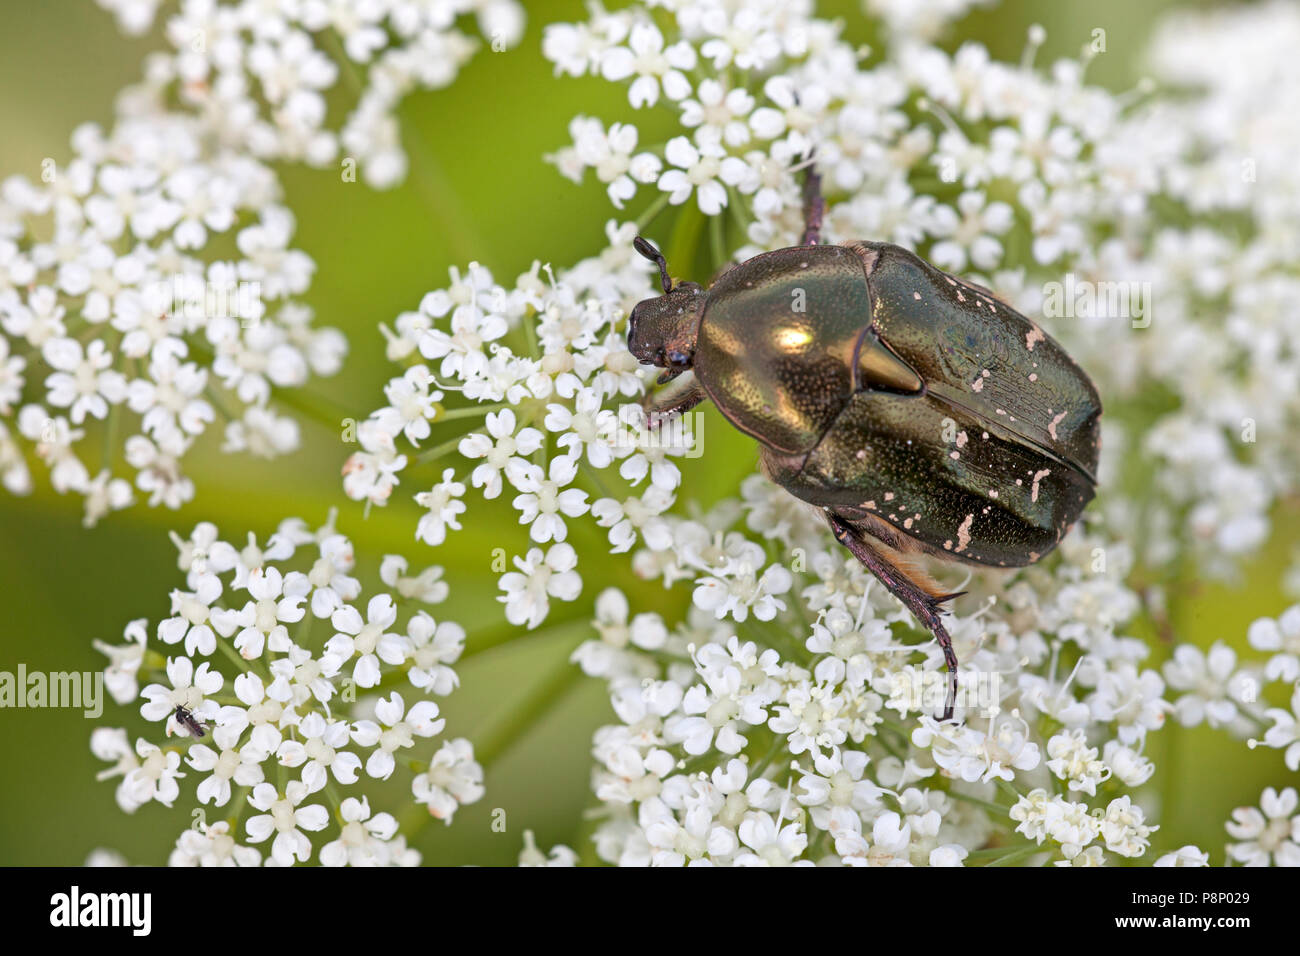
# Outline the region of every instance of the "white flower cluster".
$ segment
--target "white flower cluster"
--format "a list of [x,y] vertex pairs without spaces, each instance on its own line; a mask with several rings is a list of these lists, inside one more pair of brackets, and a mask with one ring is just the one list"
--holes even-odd
[[[1155,764],[1143,754],[1147,739],[1173,713],[1182,725],[1219,727],[1251,745],[1284,749],[1289,767],[1300,767],[1300,690],[1288,710],[1263,706],[1264,695],[1290,685],[1300,607],[1251,625],[1249,643],[1273,658],[1242,663],[1221,643],[1206,652],[1181,644],[1159,668],[1145,665],[1151,649],[1124,632],[1139,604],[1122,582],[1130,569],[1125,549],[1074,532],[1062,543],[1060,559],[1000,580],[980,574],[971,590],[999,595],[973,614],[948,618],[963,673],[955,725],[935,721],[947,690],[935,645],[915,643],[891,626],[904,617],[891,597],[779,490],[756,477],[745,484],[744,521],[766,547],[731,529],[738,509],[729,501],[697,520],[670,518],[671,546],[636,552],[633,564],[642,576],[696,582],[691,614],[675,627],[653,612],[634,614],[622,592],[611,587],[596,599],[595,638],[573,653],[585,673],[607,680],[618,721],[595,736],[593,789],[606,808],[595,838],[601,858],[624,865],[735,864],[955,865],[967,859],[1050,859],[1057,865],[1103,865],[1116,857],[1143,858],[1158,827],[1146,820]],[[1295,864],[1294,802],[1265,797],[1264,812],[1240,809],[1228,825],[1232,861],[1273,857],[1281,865]],[[730,580],[738,603],[725,607],[701,582]],[[1161,858],[1161,865],[1190,865],[1204,853],[1187,847]],[[775,568],[785,573],[777,599],[756,584]],[[773,553],[790,561],[755,576]],[[774,599],[772,615],[743,613]],[[1260,742],[1247,735],[1269,727]]]
[[[344,464],[344,490],[353,499],[384,505],[410,467],[431,468],[414,497],[422,511],[414,536],[435,547],[462,527],[459,518],[468,508],[463,499],[471,485],[489,501],[512,489],[511,504],[536,546],[514,559],[514,570],[501,569],[500,587],[508,621],[534,628],[548,616],[551,598],[572,602],[582,589],[577,552],[567,540],[570,521],[588,516],[606,531],[612,552],[624,553],[640,540],[668,544],[665,515],[681,477],[673,458],[691,450],[688,432],[646,431],[640,406],[626,402],[644,393],[645,381],[627,347],[622,325],[633,304],[649,294],[648,265],[632,248],[635,224],[607,225],[609,246],[603,253],[555,276],[536,263],[508,289],[494,282],[491,272],[475,263],[462,275],[453,269],[450,287],[426,294],[416,311],[402,313],[386,332],[389,357],[407,369],[385,387],[386,403],[356,427],[359,449]],[[468,419],[473,424],[430,447],[420,447],[442,423]],[[477,403],[448,410],[441,402],[452,389]],[[459,473],[445,461],[455,453],[463,464]]]
[[[153,800],[170,808],[192,784],[199,804],[223,818],[209,822],[202,808],[197,825],[181,832],[171,857],[171,865],[290,865],[315,858],[323,865],[416,865],[421,857],[407,842],[419,823],[371,808],[366,782],[408,778],[412,804],[424,806],[419,819],[435,818],[450,824],[458,808],[483,796],[483,769],[465,738],[437,740],[445,727],[436,700],[457,688],[454,665],[464,649],[465,633],[459,625],[419,607],[444,601],[449,591],[437,566],[411,576],[404,558],[386,556],[379,577],[391,591],[363,599],[350,541],[335,530],[332,520],[314,530],[298,519],[285,520],[263,545],[251,533],[243,548],[221,540],[212,524],[199,524],[187,540],[174,536],[186,585],[171,592],[171,616],[160,621],[151,644],[144,619],[127,625],[124,646],[95,645],[110,658],[105,684],[118,704],[140,703],[140,714],[161,733],[131,738],[125,729],[102,727],[92,732],[91,749],[111,766],[99,779],[118,777],[117,802],[128,813]],[[204,736],[191,740],[195,721]],[[258,845],[270,842],[266,860]]]
[[[174,93],[183,105],[199,114],[225,145],[260,158],[299,161],[318,167],[349,162],[372,187],[385,188],[401,182],[408,168],[395,109],[410,91],[448,87],[481,44],[461,26],[472,15],[482,36],[497,53],[517,43],[524,32],[523,8],[514,0],[448,0],[432,3],[403,0],[238,0],[183,0],[164,26],[171,51],[154,55],[147,61],[147,84],[160,93]],[[115,13],[124,31],[141,34],[150,28],[157,14],[158,0],[98,0],[99,4]],[[356,100],[343,124],[329,122],[329,100],[343,73]]]
[[[194,443],[219,417],[225,424],[225,449],[269,456],[294,450],[299,442],[297,421],[274,411],[275,391],[301,386],[313,375],[332,375],[341,365],[347,342],[337,330],[313,328],[311,310],[295,299],[308,288],[315,264],[291,245],[294,217],[280,202],[280,184],[269,167],[237,151],[214,145],[199,120],[170,111],[140,89],[122,95],[112,131],[86,124],[72,135],[73,159],[61,165],[46,159],[39,182],[15,175],[0,183],[0,480],[14,494],[31,490],[28,451],[45,463],[54,489],[84,496],[86,525],[133,502],[133,485],[154,506],[179,507],[195,495],[182,461]],[[209,242],[228,233],[237,252],[230,258],[201,255]],[[118,457],[123,458],[130,477],[122,477]]]
[[[428,5],[380,0],[359,4],[313,0],[266,3],[184,0],[165,24],[171,51],[148,56],[143,83],[122,93],[111,131],[87,124],[73,134],[74,157],[63,165],[47,157],[36,182],[16,175],[0,183],[0,483],[17,495],[31,491],[30,455],[46,463],[54,489],[83,495],[87,526],[145,494],[151,506],[179,507],[195,495],[182,464],[192,444],[219,417],[225,424],[225,449],[270,457],[298,446],[298,421],[275,410],[276,392],[337,371],[347,347],[340,332],[311,327],[311,310],[294,299],[306,291],[315,267],[309,256],[290,247],[295,225],[269,161],[293,160],[321,166],[340,160],[343,177],[391,187],[407,172],[395,110],[408,91],[448,86],[478,45],[457,26],[470,14],[496,50],[517,42],[523,29],[522,8],[512,0],[466,0]],[[100,0],[128,34],[150,30],[161,5],[155,0]],[[327,97],[343,72],[357,87],[357,103],[338,133],[327,124]],[[237,256],[200,255],[213,239],[231,234]],[[119,455],[131,473],[120,475]],[[129,412],[139,423],[123,427]]]
[[[1143,643],[1116,635],[1137,607],[1116,566],[1109,575],[1091,571],[1095,542],[1073,534],[1053,574],[1028,570],[1006,585],[1002,599],[950,625],[963,666],[962,725],[935,722],[946,689],[936,648],[904,639],[891,625],[904,618],[895,601],[806,513],[763,479],[747,481],[742,510],[729,501],[697,521],[670,518],[671,546],[634,555],[641,575],[696,582],[689,620],[672,628],[653,612],[632,616],[625,596],[611,588],[597,599],[596,639],[573,654],[586,673],[607,679],[618,723],[596,733],[594,788],[608,816],[594,836],[602,859],[623,864],[735,864],[958,865],[973,853],[986,857],[995,833],[1007,844],[1015,803],[1056,786],[1091,796],[1112,792],[1105,825],[1081,802],[1065,814],[1086,821],[1088,839],[1061,840],[1061,861],[1071,862],[1106,826],[1105,849],[1130,857],[1145,853],[1148,833],[1139,808],[1117,790],[1144,784],[1154,768],[1140,754],[1147,732],[1160,726],[1166,709],[1158,672],[1136,669],[1148,652]],[[724,581],[733,603],[720,602],[706,581]],[[763,544],[730,527],[743,522]],[[1069,675],[1060,675],[1063,658],[1077,662]],[[770,558],[792,555],[788,569]],[[1101,863],[1099,845],[1085,859]]]
[[867,57],[840,37],[841,24],[813,17],[810,0],[667,1],[609,12],[595,4],[586,23],[548,25],[543,46],[557,73],[626,83],[631,108],[667,105],[682,127],[661,146],[643,147],[633,112],[609,123],[583,114],[570,123],[571,143],[551,158],[575,182],[592,169],[619,209],[647,188],[658,194],[650,210],[693,201],[710,220],[714,255],[740,258],[790,244],[799,235],[801,195],[795,170],[814,154],[831,202],[824,231],[830,242],[861,237],[912,247],[942,269],[968,273],[1044,324],[1094,376],[1106,401],[1102,488],[1123,484],[1130,493],[1102,503],[1113,535],[1139,530],[1144,564],[1160,565],[1190,550],[1208,573],[1227,574],[1268,539],[1271,506],[1300,476],[1300,445],[1287,439],[1300,424],[1300,366],[1289,343],[1300,338],[1300,278],[1295,271],[1300,178],[1292,158],[1300,138],[1300,67],[1289,52],[1300,39],[1300,10],[1283,2],[1232,13],[1180,16],[1158,35],[1152,54],[1158,78],[1210,88],[1186,100],[1147,96],[1152,83],[1121,97],[1085,83],[1088,61],[1105,51],[1105,31],[1092,34],[1082,60],[1061,60],[1042,72],[1031,65],[1044,34],[1036,27],[1020,64],[997,63],[981,45],[966,42],[951,56],[927,40],[946,20],[964,13],[969,3],[868,0],[867,10],[888,22],[894,41]]

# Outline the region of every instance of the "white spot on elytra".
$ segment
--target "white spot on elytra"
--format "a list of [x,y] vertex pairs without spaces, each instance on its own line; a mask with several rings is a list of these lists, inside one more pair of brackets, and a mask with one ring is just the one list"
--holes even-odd
[[1041,329],[1036,326],[1031,324],[1031,331],[1026,334],[1026,344],[1027,350],[1032,352],[1035,344],[1038,342],[1045,341],[1045,336]]
[[1057,439],[1057,434],[1056,429],[1069,412],[1063,412],[1053,418],[1053,419],[1049,425],[1048,430],[1050,435],[1053,439]]
[[1039,484],[1041,480],[1051,474],[1050,470],[1046,469],[1035,472],[1032,480],[1031,501],[1036,502],[1039,494]]
[[919,301],[922,297],[920,293],[918,292],[914,292],[913,295],[915,300]]
[[958,529],[958,544],[955,551],[959,553],[965,550],[971,539],[970,533],[974,518],[974,514],[972,513],[967,515],[965,519]]

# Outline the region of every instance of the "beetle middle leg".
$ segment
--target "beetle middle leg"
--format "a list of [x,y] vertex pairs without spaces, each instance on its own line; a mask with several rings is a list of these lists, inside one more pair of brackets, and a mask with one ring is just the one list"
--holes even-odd
[[688,384],[680,388],[648,393],[641,399],[640,404],[646,414],[648,428],[653,429],[668,420],[683,414],[698,405],[708,397],[705,391],[698,381],[692,379]]
[[835,536],[894,596],[898,598],[935,637],[942,650],[949,674],[947,698],[941,720],[946,721],[952,718],[956,699],[958,680],[958,662],[951,638],[942,624],[939,613],[942,600],[929,594],[877,549],[863,539],[854,527],[834,512],[827,512],[828,521]]
[[803,211],[805,226],[800,245],[805,246],[817,245],[821,243],[821,231],[825,210],[825,202],[821,189],[821,175],[816,171],[815,160],[810,160],[810,164],[804,169],[803,200]]

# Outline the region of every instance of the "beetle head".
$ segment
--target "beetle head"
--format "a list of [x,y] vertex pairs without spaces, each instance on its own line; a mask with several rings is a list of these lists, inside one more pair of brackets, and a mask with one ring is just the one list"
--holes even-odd
[[705,290],[698,283],[682,282],[673,287],[662,253],[639,235],[634,241],[634,247],[640,254],[658,265],[664,294],[643,300],[634,308],[629,321],[628,334],[628,350],[643,364],[653,365],[667,370],[660,378],[660,383],[668,381],[690,368],[693,362],[700,318],[699,312],[705,299]]

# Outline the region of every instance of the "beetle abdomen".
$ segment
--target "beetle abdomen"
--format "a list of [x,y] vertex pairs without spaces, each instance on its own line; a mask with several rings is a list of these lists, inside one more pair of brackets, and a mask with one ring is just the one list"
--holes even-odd
[[[866,391],[857,393],[816,448],[801,459],[768,457],[775,478],[790,492],[815,505],[832,508],[848,518],[869,513],[937,554],[969,563],[1016,567],[1031,563],[1050,551],[1093,496],[1092,484],[1075,469],[1045,461],[1040,453],[1019,440],[986,431],[977,419],[953,411],[931,396],[906,396]],[[935,439],[948,429],[956,435],[950,444]]]

